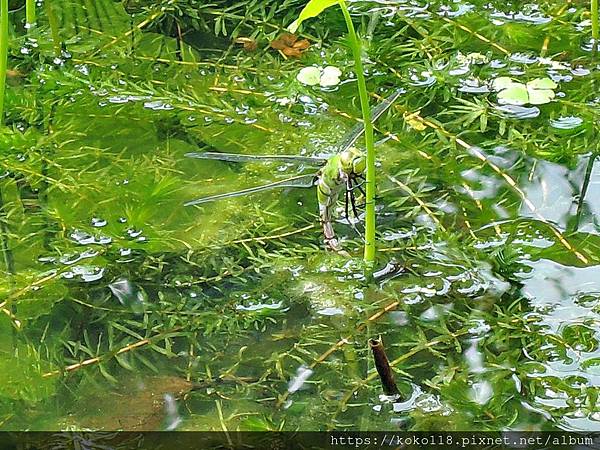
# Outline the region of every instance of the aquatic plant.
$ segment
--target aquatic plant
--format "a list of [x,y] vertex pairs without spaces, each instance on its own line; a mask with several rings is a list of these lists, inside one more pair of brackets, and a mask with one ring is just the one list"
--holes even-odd
[[26,0],[26,25],[25,25],[28,30],[35,26],[36,22],[36,0]]
[[8,56],[8,40],[9,36],[8,29],[8,0],[0,0],[0,126],[4,125],[4,111],[5,93],[7,72]]
[[591,0],[590,6],[590,10],[592,26],[592,36],[594,48],[596,48],[598,44],[599,36],[600,38],[599,27],[600,26],[599,19],[598,0]]
[[298,17],[289,27],[291,32],[295,32],[304,20],[320,15],[326,9],[338,3],[342,11],[348,32],[348,37],[354,60],[358,91],[360,99],[362,118],[365,125],[366,173],[365,210],[364,259],[368,267],[373,267],[376,254],[376,236],[375,197],[376,188],[375,181],[376,172],[373,127],[371,120],[371,113],[368,94],[362,60],[362,44],[356,32],[345,0],[310,0],[300,13]]
[[[287,60],[268,46],[305,4],[297,0],[218,0],[198,6],[197,0],[126,2],[140,8],[128,15],[119,1],[46,1],[30,36],[15,25],[6,100],[7,124],[0,134],[2,188],[5,215],[0,220],[14,255],[15,277],[0,262],[0,426],[4,429],[109,429],[160,425],[163,395],[170,392],[177,399],[182,420],[169,414],[169,423],[186,430],[369,429],[578,429],[598,427],[599,307],[598,164],[588,153],[595,140],[597,77],[571,28],[583,14],[563,15],[541,4],[539,14],[561,18],[532,26],[516,14],[502,16],[505,26],[489,21],[489,5],[474,2],[474,11],[463,14],[452,1],[422,11],[422,2],[402,3],[403,14],[386,14],[386,26],[378,26],[372,3],[352,2],[352,18],[365,24],[372,37],[363,47],[373,104],[393,85],[406,89],[391,113],[375,124],[384,141],[378,149],[379,170],[378,259],[390,262],[377,284],[366,284],[359,264],[320,248],[314,195],[296,191],[235,200],[191,212],[181,205],[198,193],[208,194],[296,174],[296,166],[257,163],[240,167],[214,163],[191,166],[182,155],[191,151],[285,152],[291,148],[327,149],[357,117],[355,88],[344,79],[334,91],[301,87],[296,81],[300,67],[338,67],[346,74],[354,62],[343,48],[347,27],[338,11],[328,11],[302,37],[314,43],[296,60]],[[379,400],[382,388],[367,342],[379,334],[386,345],[389,368],[404,402],[393,404]],[[518,115],[531,108],[497,105],[492,79],[511,77],[521,100],[546,101],[535,117]],[[48,4],[52,4],[66,51],[55,59],[56,45],[39,39],[39,47],[28,47],[29,39],[52,33]],[[178,59],[175,20],[180,21],[182,41],[190,43],[197,31],[202,38]],[[347,223],[337,225],[348,249],[362,248]],[[234,41],[240,36],[255,40],[259,51],[250,54]],[[564,95],[548,84],[526,86],[527,82],[551,75]],[[549,36],[548,55],[563,51],[559,61],[536,57]],[[14,332],[18,359],[5,341]],[[487,56],[464,60],[461,54]],[[589,7],[572,4],[581,13]]]

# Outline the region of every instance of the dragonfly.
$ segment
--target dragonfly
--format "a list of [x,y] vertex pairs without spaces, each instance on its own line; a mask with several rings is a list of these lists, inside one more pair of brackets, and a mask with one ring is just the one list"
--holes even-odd
[[[308,167],[318,168],[316,173],[295,176],[282,180],[231,192],[207,196],[186,202],[185,206],[199,205],[205,203],[277,189],[288,188],[311,188],[316,186],[319,209],[319,216],[323,231],[325,244],[334,251],[342,251],[333,227],[334,214],[340,198],[344,194],[345,214],[348,223],[353,224],[350,215],[350,208],[356,220],[359,217],[356,199],[356,190],[365,196],[362,186],[365,181],[366,160],[365,154],[354,146],[356,142],[365,131],[364,123],[361,122],[353,127],[342,139],[331,156],[316,157],[289,155],[250,155],[214,152],[197,152],[185,153],[186,157],[201,159],[240,163],[247,162],[281,162],[302,164]],[[371,118],[374,123],[395,101],[402,93],[403,89],[397,89],[372,110]]]

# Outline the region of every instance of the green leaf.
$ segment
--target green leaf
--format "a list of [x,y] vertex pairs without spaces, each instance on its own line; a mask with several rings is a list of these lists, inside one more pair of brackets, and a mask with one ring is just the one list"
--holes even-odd
[[507,104],[519,106],[527,104],[529,101],[529,95],[528,90],[524,84],[518,83],[513,83],[508,87],[499,92],[498,97],[499,103],[503,104]]
[[338,3],[338,0],[310,0],[300,13],[298,17],[288,28],[291,33],[295,33],[303,21],[307,19],[312,18],[318,16],[321,12],[330,7]]
[[529,97],[529,102],[533,105],[538,105],[548,103],[556,96],[553,90],[547,89],[528,89]]
[[552,80],[550,78],[544,77],[546,78],[537,78],[527,83],[527,88],[530,89],[553,89],[557,88],[557,84]]
[[300,70],[296,77],[298,81],[306,85],[313,86],[319,84],[321,76],[321,72],[319,68],[311,66],[312,67],[305,67]]
[[500,91],[508,88],[514,84],[517,84],[509,77],[499,77],[495,79],[494,78],[493,84],[492,86],[495,91]]
[[320,78],[320,84],[322,87],[335,86],[340,83],[340,77],[342,73],[340,69],[334,66],[328,66],[324,68]]
[[527,88],[529,95],[529,102],[534,105],[549,103],[555,96],[553,89],[557,88],[557,84],[552,80],[548,78],[537,78],[527,83]]

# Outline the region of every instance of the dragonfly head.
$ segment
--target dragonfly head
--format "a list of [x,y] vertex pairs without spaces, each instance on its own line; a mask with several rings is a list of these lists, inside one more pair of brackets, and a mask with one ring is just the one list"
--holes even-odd
[[349,175],[358,175],[363,173],[366,169],[366,162],[365,155],[359,150],[354,147],[352,147],[340,153],[340,157],[342,168],[345,173]]

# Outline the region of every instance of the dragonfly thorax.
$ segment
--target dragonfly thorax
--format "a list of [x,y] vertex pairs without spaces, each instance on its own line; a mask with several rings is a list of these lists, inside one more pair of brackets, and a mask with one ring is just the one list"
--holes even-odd
[[355,175],[360,175],[365,171],[366,167],[366,160],[364,155],[361,151],[354,147],[350,147],[350,148],[340,153],[340,160],[341,170],[346,174],[350,176]]

